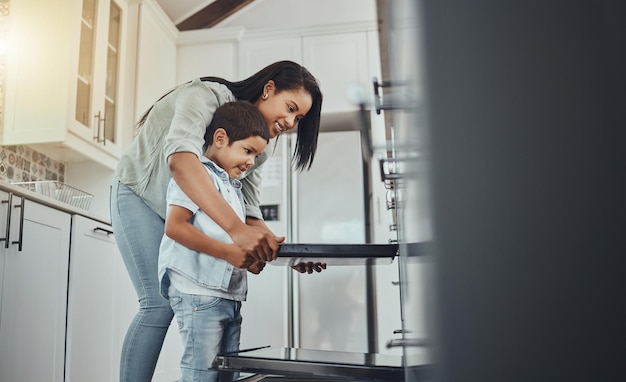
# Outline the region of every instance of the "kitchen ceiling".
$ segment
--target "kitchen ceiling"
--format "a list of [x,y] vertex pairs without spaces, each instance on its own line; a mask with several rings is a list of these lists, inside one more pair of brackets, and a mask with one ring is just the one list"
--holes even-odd
[[255,0],[206,0],[202,1],[194,0],[156,0],[157,2],[180,31],[210,28],[254,1]]

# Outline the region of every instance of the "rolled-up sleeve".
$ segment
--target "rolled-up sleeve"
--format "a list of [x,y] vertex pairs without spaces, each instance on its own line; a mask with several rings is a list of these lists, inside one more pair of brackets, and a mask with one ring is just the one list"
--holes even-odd
[[234,96],[225,86],[215,83],[203,83],[200,79],[196,79],[181,86],[174,106],[174,111],[171,126],[164,142],[164,156],[166,160],[171,154],[179,152],[193,152],[199,159],[203,155],[204,137],[206,129],[212,118],[217,107],[224,103],[235,100]]

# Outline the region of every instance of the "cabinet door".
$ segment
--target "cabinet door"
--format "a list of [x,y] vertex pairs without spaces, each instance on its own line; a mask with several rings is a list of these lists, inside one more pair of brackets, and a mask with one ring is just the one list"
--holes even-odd
[[133,68],[125,54],[127,44],[133,44],[128,38],[128,6],[126,0],[83,0],[66,0],[21,0],[11,2],[8,20],[0,38],[8,40],[6,54],[2,54],[0,66],[0,145],[38,145],[38,150],[52,157],[61,157],[68,161],[94,160],[110,168],[115,168],[124,142],[130,141],[122,133],[121,125],[132,131],[132,118],[122,99],[131,97],[127,86],[118,86],[126,83],[125,74]]
[[6,40],[5,51],[1,61],[6,64],[0,77],[4,84],[0,83],[0,93],[4,93],[0,103],[0,125],[2,129],[0,143],[4,145],[27,144],[64,141],[67,130],[67,118],[69,107],[69,96],[71,87],[70,76],[73,59],[78,42],[73,26],[76,22],[74,1],[51,0],[44,2],[37,0],[10,1],[9,16],[3,16],[7,23],[2,26],[0,39]]
[[11,224],[10,229],[11,244],[4,254],[4,273],[2,289],[2,303],[0,321],[0,381],[28,382],[33,381],[63,381],[64,372],[65,335],[68,267],[70,234],[70,215],[65,213],[13,195],[12,214],[19,218],[16,224]]
[[124,57],[124,43],[126,7],[124,3],[114,0],[83,0],[81,13],[80,36],[80,45],[78,57],[78,69],[76,79],[75,102],[73,121],[70,125],[72,132],[85,140],[118,157],[121,150],[120,141],[121,101],[122,65]]
[[[11,216],[7,212],[11,210],[8,206],[11,204],[10,194],[0,190],[0,266],[0,316],[2,309],[2,298],[4,286],[3,281],[6,254],[10,243],[9,236],[8,227],[10,227]],[[0,326],[2,324],[0,320]]]
[[111,227],[84,217],[75,215],[72,219],[72,238],[70,254],[67,331],[66,381],[111,381],[117,379],[113,365],[119,361],[119,357],[115,358],[113,325],[114,321],[114,266],[117,254]]
[[240,45],[239,78],[247,78],[271,63],[281,60],[290,60],[302,64],[302,42],[300,37],[292,38],[280,38],[270,39],[266,38],[260,39],[256,38],[242,41]]
[[303,37],[303,64],[319,81],[324,96],[323,107],[323,112],[358,110],[359,106],[350,99],[348,95],[351,89],[356,86],[366,91],[370,89],[371,80],[368,66],[369,62],[368,53],[367,34],[363,32],[353,33],[335,34]]

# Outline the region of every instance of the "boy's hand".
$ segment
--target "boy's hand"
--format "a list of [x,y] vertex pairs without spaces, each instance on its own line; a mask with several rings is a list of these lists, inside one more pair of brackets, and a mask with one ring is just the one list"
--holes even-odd
[[256,261],[246,269],[248,270],[248,271],[254,274],[258,274],[263,270],[266,263],[261,261]]
[[242,269],[246,269],[252,265],[256,260],[255,258],[246,252],[236,245],[230,245],[230,251],[225,258],[229,263],[238,268]]
[[277,237],[267,230],[257,226],[245,225],[240,231],[232,233],[231,236],[236,245],[260,261],[271,261],[276,259],[279,247],[279,243],[283,242],[286,238],[282,237]]

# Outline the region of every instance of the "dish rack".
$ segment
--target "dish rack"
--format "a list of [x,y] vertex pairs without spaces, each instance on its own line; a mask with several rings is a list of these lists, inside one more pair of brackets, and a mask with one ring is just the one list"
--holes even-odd
[[32,182],[14,182],[13,184],[25,188],[38,194],[46,196],[56,200],[85,210],[89,209],[93,195],[58,181],[34,181]]

